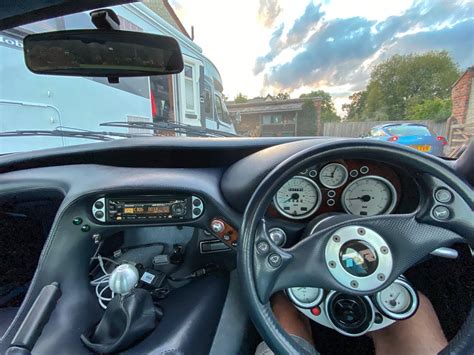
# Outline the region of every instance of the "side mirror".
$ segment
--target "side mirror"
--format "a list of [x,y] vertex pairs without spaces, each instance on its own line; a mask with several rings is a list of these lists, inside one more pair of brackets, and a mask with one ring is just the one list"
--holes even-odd
[[105,77],[111,78],[175,74],[183,71],[183,60],[179,45],[174,38],[160,35],[137,32],[113,30],[71,30],[67,31],[49,32],[29,35],[24,38],[24,52],[26,64],[30,71],[38,74],[55,75]]

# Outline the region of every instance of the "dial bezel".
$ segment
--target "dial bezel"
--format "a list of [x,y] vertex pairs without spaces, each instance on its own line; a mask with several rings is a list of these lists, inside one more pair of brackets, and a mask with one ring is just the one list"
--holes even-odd
[[402,279],[397,279],[392,283],[396,283],[402,286],[407,290],[411,297],[411,302],[409,307],[403,313],[399,313],[393,312],[384,306],[381,297],[381,293],[383,290],[377,293],[375,297],[375,303],[377,308],[387,317],[394,320],[401,320],[406,319],[412,316],[416,312],[419,303],[417,294],[413,287],[409,283]]
[[[318,289],[320,292],[318,296],[314,301],[309,303],[305,303],[301,301],[295,296],[293,292],[293,288],[299,288],[297,287],[294,287],[286,289],[286,292],[291,301],[296,305],[302,308],[312,308],[320,304],[322,301],[324,297],[324,290],[320,288],[312,287],[306,287],[304,288],[309,288]],[[300,286],[298,287],[302,287],[304,286]]]
[[[319,180],[322,185],[328,188],[333,189],[338,188],[342,186],[347,182],[349,175],[349,173],[347,169],[343,164],[337,163],[330,163],[322,167],[319,173]],[[327,184],[323,182],[322,177],[323,177],[322,173],[324,170],[325,169],[330,166],[334,166],[335,165],[342,167],[344,171],[345,176],[343,180],[340,184],[333,185],[331,184]]]
[[377,214],[372,216],[390,214],[395,208],[397,204],[398,199],[398,195],[396,190],[393,184],[387,179],[383,177],[374,175],[367,175],[369,176],[364,176],[356,179],[346,186],[341,196],[341,204],[345,212],[352,215],[356,215],[350,211],[346,204],[346,196],[350,187],[359,182],[363,180],[377,180],[383,182],[387,186],[390,191],[391,195],[391,199],[390,204],[386,210],[382,213]]
[[[307,218],[318,210],[321,204],[322,200],[322,195],[321,191],[319,187],[315,181],[307,177],[303,176],[295,176],[285,182],[278,190],[275,194],[273,198],[273,203],[278,212],[284,216],[291,219],[298,220]],[[315,206],[310,210],[304,214],[297,216],[292,215],[284,211],[279,205],[277,199],[277,195],[279,190],[292,179],[301,179],[306,181],[312,184],[316,191],[317,197],[317,201]]]

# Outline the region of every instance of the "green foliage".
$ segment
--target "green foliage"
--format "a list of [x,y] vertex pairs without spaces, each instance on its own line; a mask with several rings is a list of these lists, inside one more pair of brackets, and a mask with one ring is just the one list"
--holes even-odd
[[434,99],[449,100],[450,96],[451,86],[461,74],[452,59],[446,51],[437,52],[428,52],[423,54],[395,55],[378,65],[373,69],[369,83],[366,90],[350,95],[351,103],[344,105],[348,120],[400,120],[413,119],[413,117],[431,117],[427,119],[441,119],[446,116],[445,111],[437,113],[433,112],[424,116],[420,113],[414,114],[414,107],[427,101],[434,100],[439,104],[428,104],[432,109],[441,108],[445,109],[447,104],[441,105]]
[[312,136],[316,135],[316,111],[312,100],[310,99],[304,101],[302,108],[302,111],[298,114],[297,123],[297,136]]
[[427,99],[420,103],[414,103],[408,106],[408,115],[409,119],[418,120],[434,120],[438,122],[442,122],[447,120],[450,117],[451,113],[452,104],[450,99],[441,99],[436,97],[432,99]]
[[334,104],[332,100],[332,96],[328,93],[323,90],[316,90],[318,91],[313,91],[309,93],[300,95],[300,98],[306,98],[319,97],[322,99],[321,106],[321,118],[322,122],[327,122],[340,121],[340,117],[337,115]]
[[234,102],[237,103],[244,103],[248,101],[248,97],[247,96],[242,94],[243,93],[238,93],[236,97],[234,98]]
[[281,92],[279,93],[275,96],[276,101],[277,100],[285,100],[290,99],[290,97],[289,93],[283,92]]

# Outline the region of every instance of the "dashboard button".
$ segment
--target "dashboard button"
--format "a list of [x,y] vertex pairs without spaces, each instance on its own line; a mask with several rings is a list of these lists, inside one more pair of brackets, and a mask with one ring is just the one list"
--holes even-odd
[[438,189],[435,194],[435,198],[438,202],[443,203],[449,203],[452,199],[452,195],[450,191],[446,189],[442,188],[440,189]]
[[201,200],[197,199],[194,199],[193,201],[193,205],[196,206],[196,207],[201,205]]
[[81,219],[83,218],[77,217],[72,220],[74,221],[72,221],[74,225],[78,225],[82,224],[83,220]]
[[97,219],[102,219],[104,217],[104,213],[101,211],[96,211],[94,215]]
[[443,206],[438,206],[433,209],[433,217],[438,220],[446,220],[450,218],[450,211],[447,207]]
[[269,244],[265,241],[261,241],[257,243],[256,247],[259,254],[264,255],[268,253],[270,249],[270,248]]
[[271,266],[275,268],[278,268],[282,263],[282,259],[280,255],[275,253],[273,253],[268,256],[268,261]]
[[94,205],[95,208],[98,209],[102,209],[104,207],[104,203],[101,201],[96,201]]
[[81,227],[81,231],[86,232],[90,231],[90,226],[88,225],[84,225]]

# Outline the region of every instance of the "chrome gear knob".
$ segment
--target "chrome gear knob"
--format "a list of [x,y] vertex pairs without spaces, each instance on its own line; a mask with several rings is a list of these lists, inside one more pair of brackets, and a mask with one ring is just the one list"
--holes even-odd
[[136,267],[128,263],[124,263],[115,268],[110,275],[109,282],[109,286],[112,291],[117,294],[124,295],[129,294],[137,284],[139,279],[139,273]]

